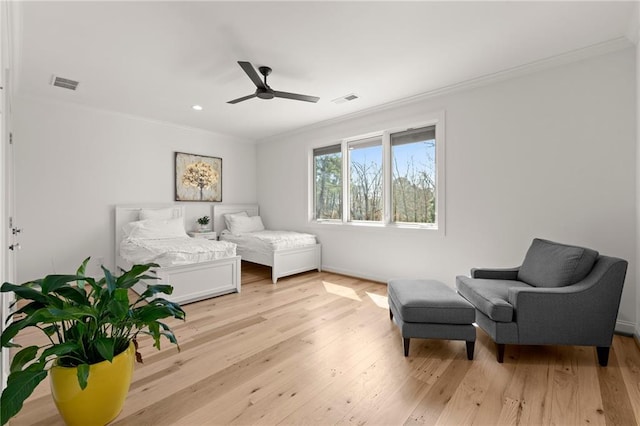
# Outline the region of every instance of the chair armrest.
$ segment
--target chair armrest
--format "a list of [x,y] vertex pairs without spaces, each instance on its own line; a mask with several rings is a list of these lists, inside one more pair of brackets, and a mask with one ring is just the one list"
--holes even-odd
[[539,312],[544,311],[543,307],[548,306],[553,306],[554,304],[564,300],[569,301],[573,297],[579,297],[580,293],[584,291],[585,287],[577,285],[561,287],[516,287],[508,289],[508,301],[514,308],[521,307],[527,309],[531,308]]
[[591,273],[581,282],[569,286],[552,288],[534,287],[509,288],[508,293],[508,302],[514,307],[514,319],[518,328],[518,339],[521,344],[553,344],[603,346],[610,346],[619,306],[626,270],[627,262],[616,258],[601,256]]
[[471,269],[471,278],[487,279],[508,280],[517,280],[518,270],[519,272],[520,267],[513,268],[506,268],[502,269],[488,268],[475,268]]

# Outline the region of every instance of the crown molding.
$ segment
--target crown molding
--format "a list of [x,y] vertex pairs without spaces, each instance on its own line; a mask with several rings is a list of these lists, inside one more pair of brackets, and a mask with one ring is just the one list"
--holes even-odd
[[419,102],[436,97],[485,86],[533,73],[557,67],[628,48],[634,44],[624,35],[613,39],[561,54],[528,63],[457,83],[416,95],[368,108],[363,110],[318,122],[289,131],[256,140],[257,143],[268,143],[310,131],[326,127],[365,116]]

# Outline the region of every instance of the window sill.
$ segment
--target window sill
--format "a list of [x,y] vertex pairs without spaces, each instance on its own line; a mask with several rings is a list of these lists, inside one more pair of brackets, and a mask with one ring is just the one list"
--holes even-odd
[[429,232],[436,234],[444,234],[443,230],[433,225],[409,224],[399,224],[395,223],[391,224],[378,223],[356,222],[328,221],[314,221],[316,220],[308,222],[310,227],[320,229],[350,230],[377,231],[383,230],[388,231],[396,231],[401,232],[406,231]]

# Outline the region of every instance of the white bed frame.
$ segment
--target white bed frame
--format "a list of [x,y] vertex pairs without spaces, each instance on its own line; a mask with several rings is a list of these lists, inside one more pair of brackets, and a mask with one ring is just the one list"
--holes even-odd
[[[243,260],[272,267],[272,280],[273,284],[277,283],[278,278],[316,269],[321,272],[321,244],[314,245],[295,248],[275,250],[269,253],[262,253],[245,249],[238,245],[237,252]],[[212,214],[214,230],[220,235],[222,231],[226,229],[226,225],[224,219],[224,214],[236,213],[245,211],[249,216],[255,216],[259,215],[259,209],[258,205],[252,204],[247,204],[229,205],[222,204],[218,205],[214,205]]]
[[[171,284],[174,289],[172,295],[158,295],[174,302],[184,304],[224,294],[241,291],[241,256],[234,256],[205,262],[176,266],[157,268],[153,270],[159,279],[148,282],[141,281],[132,288],[137,294],[141,294],[145,291],[148,284]],[[130,269],[133,265],[121,257],[119,251],[120,243],[124,237],[122,229],[125,224],[139,220],[139,213],[141,209],[159,209],[174,208],[173,217],[177,218],[184,217],[184,206],[171,204],[167,205],[159,205],[138,205],[116,206],[115,213],[115,257],[118,274]]]

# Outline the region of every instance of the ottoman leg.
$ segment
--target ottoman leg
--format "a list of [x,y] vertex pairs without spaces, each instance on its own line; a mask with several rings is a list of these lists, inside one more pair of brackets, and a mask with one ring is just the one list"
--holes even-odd
[[390,320],[393,320],[393,313],[390,308],[389,312]]
[[473,360],[474,350],[475,341],[466,341],[466,346],[467,356],[468,360]]
[[505,344],[497,344],[497,362],[499,363],[503,363],[504,357],[505,348]]
[[404,356],[407,357],[409,353],[410,338],[403,338]]

